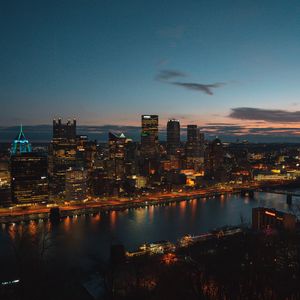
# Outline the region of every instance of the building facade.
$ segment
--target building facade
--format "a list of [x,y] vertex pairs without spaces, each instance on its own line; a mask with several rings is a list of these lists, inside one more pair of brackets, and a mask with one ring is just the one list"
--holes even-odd
[[201,139],[202,135],[200,135],[200,131],[197,125],[187,125],[187,140],[185,149],[186,163],[186,167],[189,169],[193,169],[198,171],[202,168],[203,162],[203,156],[201,152]]
[[47,164],[47,157],[39,153],[32,152],[30,142],[26,139],[21,126],[19,136],[13,141],[10,161],[11,169],[11,184],[12,202],[18,204],[22,204],[44,202],[48,201],[48,187]]
[[66,172],[69,168],[76,167],[77,161],[77,154],[76,131],[76,123],[75,119],[72,123],[69,119],[64,125],[60,118],[58,121],[54,120],[53,123],[53,138],[50,145],[49,150],[49,166],[50,188],[50,193],[51,199],[55,200],[59,200],[65,198],[65,190]]
[[170,155],[175,155],[177,154],[180,147],[180,122],[177,120],[172,119],[167,122],[167,153]]
[[142,115],[141,118],[142,127],[141,136],[141,153],[143,157],[145,157],[149,158],[155,156],[158,152],[158,146],[159,148],[158,139],[158,115]]
[[82,201],[87,200],[88,194],[87,192],[88,188],[88,175],[87,171],[82,168],[71,168],[66,171],[65,187],[66,191],[65,201]]
[[296,228],[297,223],[297,219],[295,215],[288,213],[283,212],[272,209],[260,207],[257,207],[252,209],[252,228],[256,230],[273,229],[280,229],[295,230]]

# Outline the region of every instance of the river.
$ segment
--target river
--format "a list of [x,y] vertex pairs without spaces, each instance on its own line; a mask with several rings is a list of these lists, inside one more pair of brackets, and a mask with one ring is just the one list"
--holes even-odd
[[[241,218],[246,223],[251,223],[251,208],[260,206],[273,208],[284,211],[293,211],[286,203],[286,195],[256,192],[253,199],[235,194],[231,194],[214,198],[198,198],[171,204],[151,205],[145,208],[129,209],[122,211],[103,212],[89,216],[81,216],[63,219],[59,225],[53,226],[47,221],[33,221],[28,224],[0,225],[0,266],[13,266],[13,257],[10,242],[8,236],[8,231],[13,229],[18,230],[25,227],[32,236],[40,229],[44,227],[48,229],[52,240],[55,244],[51,251],[71,265],[76,265],[88,270],[97,261],[108,261],[110,245],[114,243],[123,243],[128,250],[133,250],[144,242],[151,242],[161,240],[175,241],[186,234],[199,234],[226,225],[236,225],[241,223]],[[293,207],[300,203],[300,199],[295,198]],[[4,277],[3,271],[8,268],[2,268],[0,279]]]

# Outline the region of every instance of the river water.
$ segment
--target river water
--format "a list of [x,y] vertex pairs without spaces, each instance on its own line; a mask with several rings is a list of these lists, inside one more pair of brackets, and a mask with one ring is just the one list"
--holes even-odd
[[[20,225],[0,225],[0,266],[6,265],[13,260],[11,245],[8,236],[8,232],[14,226],[16,230],[24,227],[33,235],[40,229],[44,227],[48,229],[52,240],[55,244],[51,251],[60,256],[67,263],[76,265],[87,269],[96,261],[107,261],[109,257],[110,244],[121,243],[129,250],[133,250],[144,242],[150,242],[162,240],[174,241],[186,234],[199,234],[226,225],[239,225],[242,218],[245,223],[251,223],[251,208],[260,206],[273,208],[284,211],[297,211],[296,206],[300,203],[300,199],[295,198],[293,208],[288,207],[285,195],[256,192],[253,199],[235,194],[231,194],[214,198],[199,198],[166,205],[165,204],[121,211],[104,212],[88,216],[81,216],[63,219],[58,226],[52,226],[49,222],[41,221]],[[4,276],[0,271],[0,278]]]

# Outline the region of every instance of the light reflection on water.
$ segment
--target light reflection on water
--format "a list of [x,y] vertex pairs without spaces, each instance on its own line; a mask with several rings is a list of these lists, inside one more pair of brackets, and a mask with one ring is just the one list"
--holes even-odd
[[[236,194],[226,195],[222,197],[193,199],[167,205],[149,205],[145,208],[129,209],[122,211],[115,211],[100,213],[89,216],[78,216],[64,218],[59,225],[55,226],[46,221],[42,222],[31,222],[26,224],[2,225],[0,229],[0,261],[5,260],[10,251],[7,245],[7,234],[11,228],[26,228],[31,235],[37,234],[40,228],[46,228],[57,243],[56,250],[59,255],[69,257],[70,261],[74,263],[86,256],[94,255],[104,260],[108,258],[110,244],[115,243],[123,243],[127,249],[134,249],[144,242],[163,240],[175,241],[185,234],[199,234],[224,225],[235,225],[240,223],[241,215],[246,222],[251,222],[251,209],[258,206],[273,207],[279,210],[289,211],[285,195],[262,193],[255,193],[254,200],[247,197],[242,197]],[[296,204],[300,204],[300,199],[293,198]]]

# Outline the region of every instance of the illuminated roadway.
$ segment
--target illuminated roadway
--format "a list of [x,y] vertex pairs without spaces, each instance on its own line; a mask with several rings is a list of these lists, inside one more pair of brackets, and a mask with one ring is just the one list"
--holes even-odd
[[[58,205],[62,216],[74,213],[86,213],[93,212],[97,210],[115,210],[148,205],[149,204],[157,204],[185,200],[194,197],[209,197],[220,196],[227,193],[238,192],[244,189],[257,189],[260,187],[257,182],[240,185],[222,185],[222,186],[206,188],[189,191],[167,192],[154,193],[149,195],[137,196],[133,199],[113,197],[106,199],[107,198],[89,200],[84,203],[72,203],[72,202]],[[31,215],[30,219],[35,219],[39,213],[47,217],[51,207],[44,205],[33,205],[25,208],[20,207],[0,208],[0,222],[7,218],[11,219],[9,221],[19,217]]]

